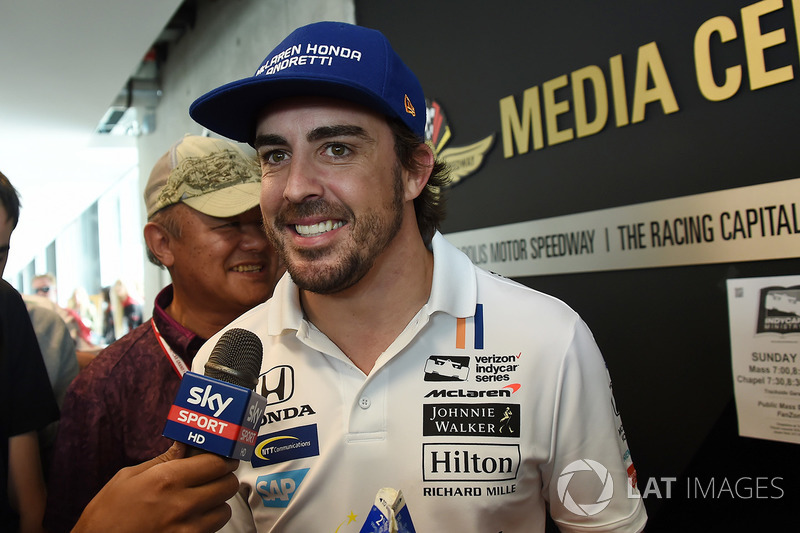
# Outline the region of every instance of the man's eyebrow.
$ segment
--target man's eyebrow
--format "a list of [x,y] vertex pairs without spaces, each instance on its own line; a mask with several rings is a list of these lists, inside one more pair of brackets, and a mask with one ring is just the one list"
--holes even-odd
[[363,139],[371,139],[367,133],[362,127],[353,125],[333,125],[331,126],[322,126],[314,129],[305,136],[309,142],[324,139],[342,136],[359,137]]
[[[358,137],[368,140],[371,138],[362,127],[353,125],[332,125],[330,126],[321,126],[310,131],[306,136],[307,141],[311,142],[329,138],[346,136],[353,137]],[[288,141],[283,137],[277,134],[257,134],[254,139],[253,145],[256,150],[263,146],[282,145],[288,144]]]
[[254,138],[253,146],[257,151],[261,146],[268,145],[284,145],[287,143],[286,139],[276,134],[259,134]]

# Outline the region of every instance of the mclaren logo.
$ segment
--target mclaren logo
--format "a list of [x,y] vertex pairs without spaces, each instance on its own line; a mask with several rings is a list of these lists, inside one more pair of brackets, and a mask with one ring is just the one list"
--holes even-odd
[[481,165],[486,155],[493,146],[495,133],[475,143],[465,146],[444,148],[451,139],[451,130],[444,112],[441,106],[436,100],[428,104],[426,130],[426,138],[432,145],[438,159],[446,163],[450,170],[450,187],[455,186],[463,179],[477,171]]
[[520,388],[520,384],[511,384],[501,389],[489,390],[469,390],[461,389],[449,390],[445,389],[433,390],[426,394],[424,398],[490,398],[509,397]]

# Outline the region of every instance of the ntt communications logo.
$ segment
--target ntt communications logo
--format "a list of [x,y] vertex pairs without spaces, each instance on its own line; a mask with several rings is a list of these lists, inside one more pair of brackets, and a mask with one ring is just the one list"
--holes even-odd
[[[601,463],[588,459],[580,459],[569,464],[563,469],[558,479],[557,486],[558,496],[560,500],[569,511],[582,516],[591,516],[599,513],[608,506],[613,495],[613,481],[607,469]],[[593,472],[599,478],[602,488],[595,502],[591,503],[577,503],[570,494],[569,485],[575,475],[580,472]]]

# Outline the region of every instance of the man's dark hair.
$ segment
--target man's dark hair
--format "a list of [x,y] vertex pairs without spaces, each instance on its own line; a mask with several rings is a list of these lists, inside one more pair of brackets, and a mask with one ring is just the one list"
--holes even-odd
[[[446,209],[443,191],[449,181],[449,170],[443,161],[436,160],[427,183],[420,195],[414,201],[415,212],[419,230],[425,244],[429,246],[435,232],[440,226],[445,217]],[[415,155],[416,148],[423,143],[406,125],[397,120],[388,119],[389,124],[394,136],[395,151],[399,161],[403,168],[412,171],[418,170],[420,164]]]
[[7,213],[9,219],[13,221],[12,229],[16,228],[19,219],[20,209],[20,203],[18,193],[5,175],[0,171],[0,199]]

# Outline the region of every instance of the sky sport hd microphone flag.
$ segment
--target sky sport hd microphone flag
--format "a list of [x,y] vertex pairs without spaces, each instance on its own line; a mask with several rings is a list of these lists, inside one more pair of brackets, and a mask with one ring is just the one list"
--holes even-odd
[[225,332],[220,338],[205,366],[205,375],[189,372],[185,373],[163,431],[164,436],[187,444],[195,448],[222,456],[247,461],[251,459],[263,414],[267,403],[266,399],[252,390],[256,384],[263,353],[260,339],[250,331],[235,328]]

